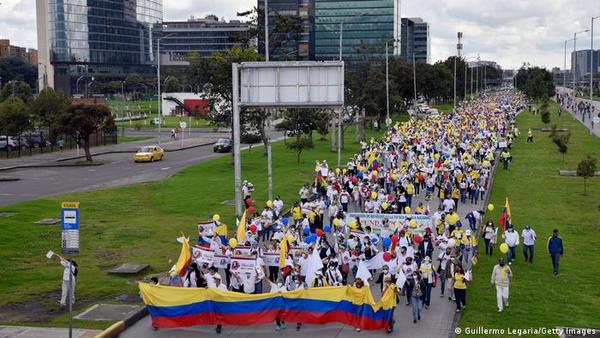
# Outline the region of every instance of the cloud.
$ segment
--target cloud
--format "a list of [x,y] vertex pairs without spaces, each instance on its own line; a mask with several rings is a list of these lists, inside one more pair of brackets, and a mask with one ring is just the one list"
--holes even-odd
[[[478,53],[482,58],[496,61],[506,68],[518,67],[524,62],[547,67],[562,66],[564,55],[564,40],[572,38],[574,32],[589,28],[591,15],[600,15],[598,0],[458,0],[400,0],[402,4],[402,17],[421,17],[430,24],[432,43],[432,61],[440,60],[455,54],[456,32],[461,30],[464,34],[464,54],[474,58]],[[35,0],[1,0],[0,11],[0,38],[9,38],[16,44],[34,48],[37,44],[35,17]],[[164,20],[185,20],[191,16],[200,17],[212,14],[229,19],[236,19],[236,12],[256,7],[256,0],[229,0],[211,1],[179,0],[163,0]],[[578,35],[578,48],[589,48],[590,39],[589,34]],[[597,38],[594,43],[600,48],[600,19],[596,24]],[[567,48],[568,59],[572,46],[572,41]]]

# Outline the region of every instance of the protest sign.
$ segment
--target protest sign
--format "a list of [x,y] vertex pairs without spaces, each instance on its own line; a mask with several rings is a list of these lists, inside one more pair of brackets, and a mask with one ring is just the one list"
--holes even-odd
[[279,253],[265,253],[262,258],[266,266],[272,266],[279,267]]
[[214,267],[219,268],[226,269],[228,264],[229,264],[229,257],[225,255],[217,255],[215,254],[213,258],[213,259],[212,263]]
[[252,248],[249,246],[237,246],[234,251],[234,254],[237,255],[245,255],[249,256],[251,254]]
[[254,272],[255,270],[255,266],[256,260],[254,257],[240,256],[232,256],[230,262],[231,262],[230,266],[231,272],[241,272],[239,273]]
[[215,223],[212,221],[202,221],[204,222],[199,222],[197,223],[198,231],[199,235],[213,235],[215,232]]
[[401,224],[405,222],[409,216],[418,226],[415,228],[408,227],[407,232],[414,234],[424,234],[426,226],[433,229],[432,224],[431,217],[427,215],[409,214],[390,214],[368,213],[347,213],[345,220],[346,224],[350,224],[355,218],[359,218],[362,225],[363,229],[367,226],[370,226],[373,232],[379,234],[381,231],[383,220],[387,218],[391,226],[397,222]]
[[211,249],[199,246],[194,246],[192,249],[192,256],[194,260],[197,264],[201,265],[205,263],[209,265],[213,263],[214,252]]

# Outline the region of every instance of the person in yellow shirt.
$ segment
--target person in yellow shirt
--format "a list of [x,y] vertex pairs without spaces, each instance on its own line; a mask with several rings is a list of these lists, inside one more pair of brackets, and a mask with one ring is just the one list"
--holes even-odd
[[460,197],[460,189],[456,186],[455,185],[452,189],[451,196],[455,203],[455,209],[458,210],[458,205]]
[[467,229],[461,239],[462,257],[462,265],[466,270],[471,270],[473,258],[477,250],[477,241],[475,236],[473,236],[470,229]]
[[464,271],[460,265],[455,265],[455,271],[453,277],[453,285],[457,308],[455,312],[459,312],[466,307],[466,298],[467,280],[465,277]]
[[296,226],[302,221],[302,211],[300,206],[299,203],[295,202],[294,207],[292,209],[292,217],[294,221]]
[[414,185],[412,181],[409,181],[406,186],[405,188],[406,192],[405,191],[406,202],[407,206],[412,208],[412,199],[414,192]]

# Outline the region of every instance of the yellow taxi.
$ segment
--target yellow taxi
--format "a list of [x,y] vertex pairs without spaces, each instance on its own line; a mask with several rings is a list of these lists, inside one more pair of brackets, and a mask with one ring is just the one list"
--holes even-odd
[[164,150],[160,147],[155,145],[153,146],[145,146],[140,149],[133,157],[135,162],[151,162],[155,161],[162,160],[164,156]]

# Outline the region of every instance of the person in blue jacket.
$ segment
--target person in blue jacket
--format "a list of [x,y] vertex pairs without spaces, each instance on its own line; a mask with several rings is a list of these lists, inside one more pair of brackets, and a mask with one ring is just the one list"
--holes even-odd
[[559,273],[559,260],[561,256],[562,256],[564,252],[563,243],[562,239],[558,236],[559,232],[559,229],[554,229],[553,234],[548,240],[548,251],[551,257],[553,266],[554,274],[556,277]]

